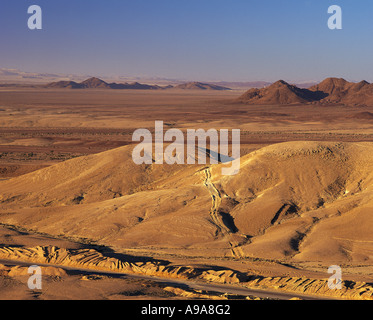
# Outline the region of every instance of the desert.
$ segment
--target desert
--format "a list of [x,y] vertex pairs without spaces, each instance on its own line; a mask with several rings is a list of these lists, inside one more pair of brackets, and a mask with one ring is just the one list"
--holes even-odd
[[[193,88],[143,89],[78,88],[43,85],[31,86],[2,86],[0,90],[0,225],[1,299],[180,299],[372,299],[373,253],[371,229],[373,148],[372,97],[369,82],[352,83],[342,79],[329,78],[312,87],[302,89],[280,80],[263,88],[230,90]],[[154,133],[154,123],[161,119],[166,129],[204,129],[219,128],[241,130],[240,169],[236,175],[222,175],[224,163],[210,164],[135,164],[131,155],[136,144],[131,138],[135,129],[144,128]],[[28,290],[27,285],[27,265],[42,265],[44,290]],[[341,266],[343,273],[343,289],[334,291],[328,288],[328,268],[331,264]]]
[[[125,1],[35,1],[19,0],[3,3],[0,24],[0,297],[7,311],[11,302],[29,300],[34,303],[63,301],[54,311],[74,314],[78,308],[87,317],[87,312],[113,314],[115,304],[121,317],[185,318],[197,316],[223,316],[234,319],[254,317],[254,307],[261,316],[293,315],[299,317],[312,312],[318,317],[325,310],[317,307],[293,308],[283,301],[333,301],[339,304],[326,309],[333,313],[349,307],[347,300],[373,300],[373,172],[373,42],[369,41],[373,3],[341,0],[337,5],[320,1],[197,1]],[[51,319],[53,314],[36,306],[14,310],[44,314]],[[67,306],[77,299],[80,307],[74,309]]]

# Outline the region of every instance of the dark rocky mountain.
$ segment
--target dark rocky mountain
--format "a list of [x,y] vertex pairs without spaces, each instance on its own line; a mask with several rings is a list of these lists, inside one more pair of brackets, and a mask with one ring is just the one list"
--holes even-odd
[[279,105],[286,104],[312,103],[331,104],[360,105],[373,105],[373,84],[371,84],[366,81],[362,81],[358,83],[349,82],[341,78],[328,78],[316,85],[312,86],[307,89],[298,87],[281,80],[267,87],[259,89],[258,88],[250,89],[240,96],[238,100],[250,104],[266,104],[270,105],[279,104]]

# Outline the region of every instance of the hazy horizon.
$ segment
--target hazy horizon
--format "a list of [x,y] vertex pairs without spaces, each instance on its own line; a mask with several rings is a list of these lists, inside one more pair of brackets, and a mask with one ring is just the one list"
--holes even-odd
[[[70,74],[47,72],[42,72],[26,70],[21,70],[17,68],[3,68],[0,65],[0,81],[4,82],[8,81],[17,80],[17,82],[31,83],[35,81],[40,82],[44,80],[46,81],[53,81],[53,79],[60,80],[69,80],[77,82],[93,77],[107,82],[114,81],[120,82],[131,81],[150,81],[165,83],[180,83],[180,84],[189,82],[222,83],[234,83],[238,84],[253,83],[273,83],[277,81],[282,80],[292,83],[302,84],[305,83],[318,83],[326,79],[308,79],[293,81],[290,79],[279,79],[272,81],[268,81],[264,79],[237,80],[215,79],[210,80],[191,78],[174,78],[160,77],[156,75],[122,75],[92,74]],[[345,79],[352,82],[358,82],[362,79]]]
[[[63,74],[92,75],[106,78],[121,77],[155,78],[192,81],[235,81],[239,82],[258,81],[273,82],[280,79],[293,82],[320,81],[328,77],[342,77],[351,81],[367,80],[373,82],[373,66],[370,61],[373,50],[373,44],[367,40],[372,28],[373,4],[360,1],[290,1],[245,1],[237,0],[228,2],[219,0],[202,2],[193,0],[183,3],[167,0],[157,3],[145,0],[133,2],[127,1],[65,1],[61,3],[51,3],[45,0],[39,0],[34,3],[25,0],[15,1],[5,0],[0,16],[0,36],[2,40],[0,68],[13,68],[28,72]],[[27,26],[27,7],[32,4],[38,4],[43,10],[43,30],[29,30]],[[327,26],[327,8],[334,4],[341,5],[343,12],[343,30],[329,30]]]

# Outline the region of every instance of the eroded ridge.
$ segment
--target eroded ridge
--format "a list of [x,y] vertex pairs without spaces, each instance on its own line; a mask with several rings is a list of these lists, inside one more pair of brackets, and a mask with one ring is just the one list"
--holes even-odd
[[86,269],[124,273],[131,273],[140,275],[155,276],[167,278],[175,278],[187,280],[199,280],[226,284],[238,284],[244,287],[254,289],[263,289],[297,294],[348,299],[373,300],[373,285],[365,282],[342,281],[342,289],[338,290],[331,290],[328,286],[328,279],[313,279],[302,277],[288,277],[284,276],[274,277],[267,277],[239,272],[230,269],[220,270],[207,269],[184,266],[165,265],[159,262],[150,261],[148,262],[130,262],[106,256],[94,249],[66,249],[53,246],[39,246],[30,248],[10,247],[4,247],[0,248],[0,259],[15,260],[26,262],[54,265],[55,266],[65,266],[75,269]]

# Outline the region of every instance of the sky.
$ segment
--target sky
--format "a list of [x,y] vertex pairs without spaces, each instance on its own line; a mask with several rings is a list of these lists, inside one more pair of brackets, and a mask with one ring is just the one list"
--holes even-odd
[[[329,76],[340,77],[354,81],[365,80],[373,82],[373,1],[363,0],[123,0],[0,0],[0,68],[14,68],[30,72],[74,74],[87,74],[101,76],[127,76],[156,77],[200,81],[274,81],[281,79],[288,81],[302,81],[321,80]],[[329,15],[327,11],[330,5],[340,5],[343,13],[343,30],[330,30],[327,25]],[[38,5],[42,8],[43,30],[28,30],[27,23],[29,16],[27,10],[30,5]]]

